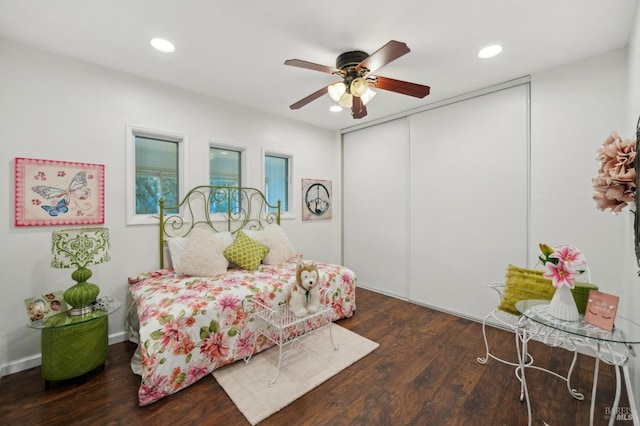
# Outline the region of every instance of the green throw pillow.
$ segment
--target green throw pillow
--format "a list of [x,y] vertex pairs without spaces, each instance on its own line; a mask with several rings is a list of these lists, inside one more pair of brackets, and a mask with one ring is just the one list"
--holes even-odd
[[508,265],[507,269],[505,286],[500,303],[498,308],[509,313],[516,315],[521,315],[514,306],[518,301],[528,299],[551,300],[556,290],[549,279],[543,277],[544,271],[540,270],[534,270]]
[[265,256],[269,252],[269,248],[253,240],[247,236],[240,229],[233,243],[224,251],[224,255],[227,260],[234,263],[243,269],[252,270],[256,270]]

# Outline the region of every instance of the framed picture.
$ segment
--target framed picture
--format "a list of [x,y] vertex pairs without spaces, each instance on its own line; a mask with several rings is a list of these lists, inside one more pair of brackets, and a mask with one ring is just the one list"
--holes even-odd
[[24,158],[15,158],[15,226],[77,225],[104,224],[104,165],[95,164]]
[[306,179],[302,179],[302,220],[332,219],[332,182],[328,180]]

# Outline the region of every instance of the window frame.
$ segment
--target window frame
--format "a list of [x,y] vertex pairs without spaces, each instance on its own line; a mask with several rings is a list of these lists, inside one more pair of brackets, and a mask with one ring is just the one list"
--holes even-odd
[[127,124],[126,129],[126,165],[127,169],[126,178],[126,225],[154,225],[158,224],[159,214],[136,214],[136,169],[135,146],[136,136],[163,140],[178,143],[178,191],[177,198],[179,202],[186,193],[186,188],[189,188],[187,180],[186,167],[186,156],[188,144],[188,136],[183,133],[138,125]]
[[[246,186],[247,178],[247,164],[248,150],[247,146],[243,145],[226,142],[215,140],[210,140],[208,148],[208,154],[210,153],[210,149],[213,148],[224,150],[235,151],[240,153],[240,186]],[[211,173],[209,156],[207,154],[206,166],[207,172],[207,182],[210,182]]]
[[262,177],[261,184],[263,193],[267,196],[266,185],[266,156],[285,158],[288,160],[287,180],[287,186],[288,210],[281,210],[281,219],[296,219],[293,210],[295,203],[293,187],[294,165],[294,155],[290,152],[280,150],[263,148],[262,151]]

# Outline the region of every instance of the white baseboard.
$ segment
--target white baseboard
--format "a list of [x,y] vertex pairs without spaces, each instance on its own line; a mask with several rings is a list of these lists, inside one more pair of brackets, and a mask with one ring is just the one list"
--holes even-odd
[[12,374],[32,368],[36,367],[41,365],[41,354],[39,354],[19,359],[3,365],[0,368],[0,378]]
[[110,335],[109,336],[109,345],[126,341],[129,339],[129,333],[125,331],[121,331],[121,332],[114,333]]

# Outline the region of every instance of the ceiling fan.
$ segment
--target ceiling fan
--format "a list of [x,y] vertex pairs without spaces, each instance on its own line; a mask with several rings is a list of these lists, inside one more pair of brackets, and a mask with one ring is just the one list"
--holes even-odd
[[419,98],[423,98],[431,92],[429,86],[393,79],[372,74],[381,67],[397,59],[410,51],[407,45],[402,42],[392,40],[370,55],[362,51],[351,51],[340,54],[336,60],[336,68],[297,59],[286,60],[283,64],[332,74],[341,77],[341,80],[324,87],[291,105],[290,109],[298,109],[328,93],[334,101],[338,102],[340,106],[351,109],[351,114],[355,120],[367,116],[366,104],[375,94],[371,87],[394,92]]

